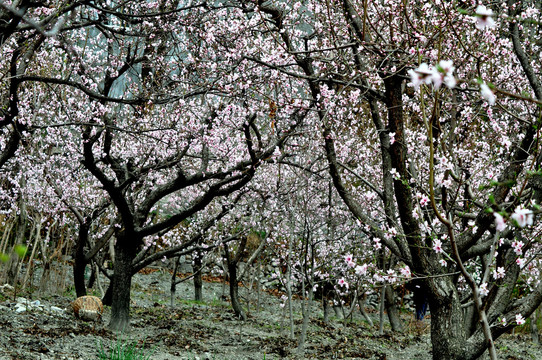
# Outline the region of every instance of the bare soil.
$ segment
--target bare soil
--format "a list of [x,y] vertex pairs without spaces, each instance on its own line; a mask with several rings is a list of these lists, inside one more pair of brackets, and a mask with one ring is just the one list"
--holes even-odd
[[[410,314],[403,314],[407,329],[403,334],[392,333],[387,326],[383,336],[378,335],[378,325],[371,327],[357,313],[350,322],[334,316],[326,325],[322,320],[321,306],[314,301],[305,349],[301,353],[297,347],[297,340],[289,337],[288,319],[278,296],[264,292],[260,293],[259,309],[255,289],[240,288],[245,306],[249,297],[248,321],[241,321],[235,317],[228,301],[222,300],[223,285],[215,282],[204,282],[204,302],[193,302],[192,282],[184,282],[178,286],[173,308],[170,304],[170,274],[166,271],[148,271],[134,277],[132,292],[132,324],[130,333],[120,334],[107,330],[110,313],[107,307],[101,322],[78,321],[70,310],[70,302],[75,298],[70,292],[38,298],[26,294],[28,301],[39,301],[39,306],[29,305],[26,311],[16,312],[17,297],[26,296],[5,291],[0,294],[0,360],[98,359],[100,349],[109,356],[111,349],[129,345],[145,358],[154,360],[195,359],[360,359],[391,360],[432,360],[429,332],[430,317],[422,323],[415,323]],[[507,360],[542,359],[542,349],[530,341],[530,335],[521,334],[507,335],[497,341],[499,357]],[[297,337],[302,323],[300,300],[294,302],[294,320]],[[378,324],[375,311],[371,315]]]

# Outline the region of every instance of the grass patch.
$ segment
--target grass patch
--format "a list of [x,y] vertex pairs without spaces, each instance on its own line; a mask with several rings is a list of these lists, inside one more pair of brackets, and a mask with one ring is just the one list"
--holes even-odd
[[203,301],[193,300],[181,299],[180,302],[185,305],[189,306],[200,305],[208,305]]
[[98,352],[98,359],[101,360],[150,360],[152,354],[148,353],[141,349],[136,346],[136,342],[126,343],[122,339],[118,339],[116,343],[112,347],[109,351],[105,350],[102,342],[100,342]]

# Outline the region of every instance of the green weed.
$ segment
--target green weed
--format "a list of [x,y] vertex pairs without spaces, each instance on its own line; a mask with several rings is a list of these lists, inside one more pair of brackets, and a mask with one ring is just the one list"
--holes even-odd
[[130,343],[126,343],[120,338],[113,347],[108,351],[104,349],[103,343],[100,342],[98,352],[98,359],[101,360],[151,360],[151,354],[146,354],[144,350],[137,348],[135,342]]

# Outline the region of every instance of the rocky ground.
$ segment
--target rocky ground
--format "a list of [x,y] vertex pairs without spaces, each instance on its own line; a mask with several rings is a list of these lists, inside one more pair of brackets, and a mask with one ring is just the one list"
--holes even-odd
[[[109,357],[111,350],[125,347],[133,350],[138,356],[133,359],[240,359],[348,359],[427,360],[432,358],[428,332],[429,318],[422,327],[414,325],[411,315],[405,313],[404,318],[408,328],[404,334],[395,334],[388,330],[380,337],[376,326],[371,327],[357,315],[350,323],[334,316],[328,324],[323,324],[320,308],[316,309],[308,330],[308,338],[304,353],[300,353],[297,348],[297,341],[290,338],[288,324],[279,296],[261,292],[260,309],[256,308],[256,293],[245,288],[241,290],[242,297],[250,296],[251,303],[248,319],[245,323],[235,317],[228,302],[222,300],[222,284],[208,281],[204,285],[204,302],[191,301],[193,290],[190,282],[181,283],[178,288],[173,308],[170,304],[169,290],[171,276],[168,272],[159,270],[136,275],[132,291],[132,328],[128,334],[116,334],[107,329],[110,313],[107,307],[102,322],[95,323],[77,320],[70,310],[70,303],[74,298],[73,293],[69,291],[59,295],[38,296],[29,294],[15,294],[7,286],[0,291],[0,360],[69,359],[99,359],[100,350]],[[542,359],[542,349],[532,343],[526,334],[506,335],[496,342],[500,358],[509,360]],[[294,304],[295,326],[297,332],[301,327],[300,300]]]

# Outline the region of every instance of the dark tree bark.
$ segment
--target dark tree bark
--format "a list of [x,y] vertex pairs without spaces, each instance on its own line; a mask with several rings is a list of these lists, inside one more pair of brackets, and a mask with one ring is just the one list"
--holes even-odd
[[130,297],[132,274],[132,263],[136,256],[138,247],[133,245],[141,242],[133,238],[129,238],[125,232],[121,232],[117,237],[117,242],[115,247],[116,255],[114,267],[114,271],[112,280],[111,307],[111,321],[109,325],[110,330],[124,332],[129,330],[130,314]]
[[76,292],[76,296],[79,297],[87,295],[87,293],[84,276],[86,267],[88,263],[85,257],[84,248],[88,241],[88,234],[89,228],[87,224],[80,224],[78,236],[75,249],[73,270],[74,284]]
[[[11,59],[9,73],[10,71],[9,94],[0,100],[0,128],[5,128],[9,129],[8,139],[4,147],[0,152],[0,168],[11,158],[15,155],[20,143],[22,132],[28,128],[19,123],[16,119],[19,114],[19,103],[18,90],[21,83],[19,76],[25,73],[27,63],[25,60],[19,66],[18,62],[21,55],[21,51],[22,43],[28,39],[21,39],[18,41],[20,46],[14,50]],[[0,13],[0,47],[14,33],[17,26],[21,20],[21,16],[15,16],[1,8]],[[23,1],[19,10],[23,15],[27,11],[29,1]],[[30,55],[37,49],[43,40],[39,40],[34,47],[30,47]]]
[[202,276],[202,252],[196,251],[193,255],[193,260],[194,282],[194,297],[195,301],[203,301],[202,289],[203,285]]
[[97,271],[96,267],[92,267],[91,269],[91,273],[88,280],[87,284],[87,288],[92,288],[97,279],[97,276],[99,276],[98,269]]
[[[73,272],[75,289],[77,297],[83,296],[87,294],[87,289],[84,277],[87,266],[103,247],[107,244],[114,232],[114,228],[112,225],[102,237],[98,239],[92,248],[85,252],[85,247],[90,246],[89,239],[89,234],[91,223],[100,212],[108,206],[108,202],[99,206],[93,213],[93,214],[84,218],[78,210],[69,205],[68,206],[75,215],[79,222],[79,228],[78,235],[75,246]],[[92,287],[95,278],[89,280],[89,287]],[[98,276],[94,270],[92,272],[92,276]]]
[[246,236],[243,236],[241,240],[238,248],[236,254],[231,254],[226,243],[224,246],[225,254],[225,258],[227,266],[229,278],[229,283],[230,297],[233,309],[235,314],[242,320],[246,320],[246,315],[243,309],[239,299],[239,290],[237,274],[238,268],[238,264],[241,259],[245,249],[247,240]]
[[110,281],[109,285],[102,299],[102,303],[105,305],[110,306],[112,305],[112,301],[113,295],[112,297],[113,291],[113,281]]

